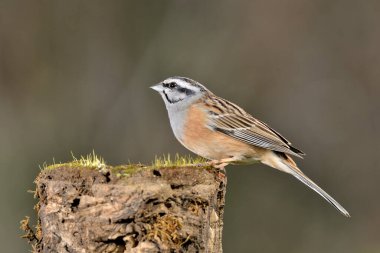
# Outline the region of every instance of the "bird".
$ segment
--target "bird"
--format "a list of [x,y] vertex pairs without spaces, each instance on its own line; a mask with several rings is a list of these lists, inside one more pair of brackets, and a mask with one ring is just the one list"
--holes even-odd
[[159,93],[164,101],[168,114],[171,127],[176,139],[187,149],[200,156],[209,160],[214,167],[221,168],[229,164],[247,164],[262,163],[283,172],[290,174],[317,193],[346,217],[350,217],[349,212],[332,197],[315,183],[300,170],[291,156],[302,158],[306,154],[293,146],[285,137],[265,123],[252,116],[236,104],[217,96],[199,82],[186,77],[174,76],[150,87]]

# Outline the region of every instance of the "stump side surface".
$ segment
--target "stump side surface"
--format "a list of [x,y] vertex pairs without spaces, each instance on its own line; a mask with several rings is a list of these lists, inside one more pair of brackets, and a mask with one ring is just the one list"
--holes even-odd
[[53,169],[42,171],[36,181],[39,200],[39,216],[42,232],[41,248],[43,252],[222,252],[221,244],[226,177],[218,171],[213,169],[194,167],[160,168],[142,168],[123,177],[110,166],[101,172],[97,169],[64,166]]

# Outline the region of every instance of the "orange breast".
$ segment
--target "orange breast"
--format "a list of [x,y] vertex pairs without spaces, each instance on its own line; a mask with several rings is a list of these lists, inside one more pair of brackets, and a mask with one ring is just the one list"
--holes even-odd
[[237,157],[253,158],[257,157],[261,149],[252,146],[235,139],[224,134],[213,130],[207,127],[207,112],[202,108],[201,104],[194,104],[189,109],[187,113],[186,122],[184,125],[183,139],[182,140],[184,146],[193,152],[203,157],[214,160],[218,160],[226,158]]

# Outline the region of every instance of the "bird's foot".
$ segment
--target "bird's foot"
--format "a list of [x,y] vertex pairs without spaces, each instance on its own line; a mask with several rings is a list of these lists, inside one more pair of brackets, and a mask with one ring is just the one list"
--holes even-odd
[[210,160],[212,161],[208,161],[204,163],[197,164],[198,167],[207,166],[211,166],[215,168],[219,168],[219,169],[223,168],[227,165],[229,164],[227,163],[225,163],[221,161],[217,160]]
[[224,162],[224,160],[212,160],[207,162],[195,165],[198,167],[211,166],[216,169],[217,173],[217,176],[221,181],[225,179],[226,175],[225,166],[226,166],[230,163],[226,162]]

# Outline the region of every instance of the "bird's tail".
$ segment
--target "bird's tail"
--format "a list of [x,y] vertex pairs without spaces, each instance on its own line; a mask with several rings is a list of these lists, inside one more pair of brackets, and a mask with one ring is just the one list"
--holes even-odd
[[350,215],[346,209],[342,206],[332,197],[315,183],[309,178],[299,169],[294,161],[287,155],[283,153],[278,154],[273,152],[272,151],[272,155],[266,156],[266,159],[262,160],[263,163],[275,168],[292,175],[307,186],[313,190],[321,196],[345,216],[350,218]]

